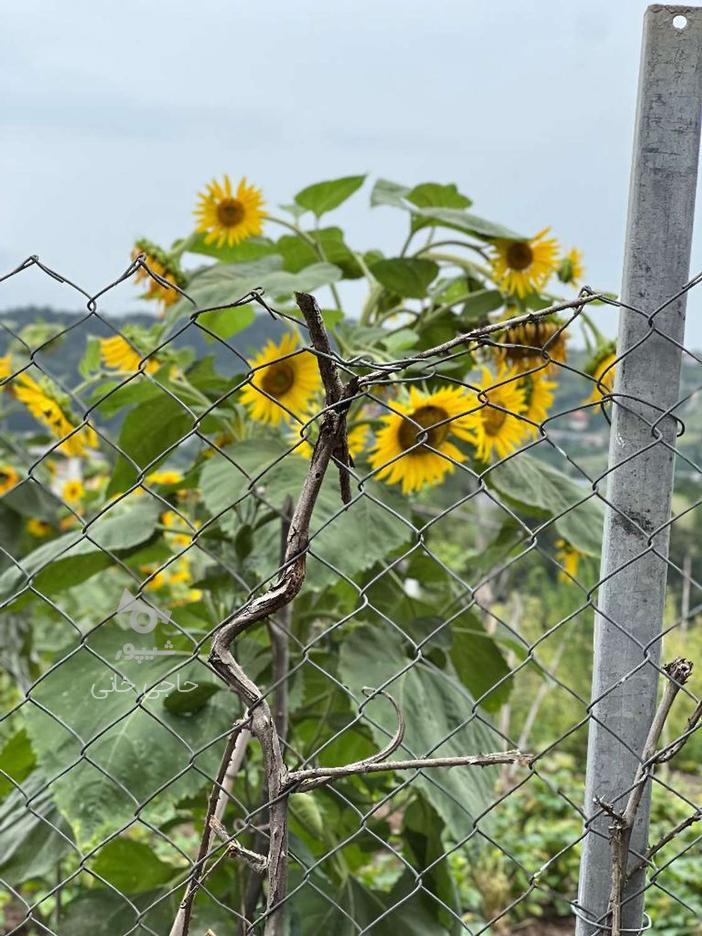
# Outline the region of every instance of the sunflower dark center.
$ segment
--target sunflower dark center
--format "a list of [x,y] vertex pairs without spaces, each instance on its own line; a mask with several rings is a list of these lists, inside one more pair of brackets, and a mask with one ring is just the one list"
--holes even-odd
[[487,406],[482,413],[482,419],[485,433],[490,436],[494,436],[498,435],[507,417],[507,413],[502,410]]
[[267,367],[262,377],[261,386],[265,392],[274,397],[278,398],[290,390],[294,383],[295,376],[293,367],[289,363],[281,362]]
[[506,255],[508,266],[514,270],[520,271],[524,270],[530,266],[533,260],[533,251],[527,242],[520,241],[510,242]]
[[[428,447],[438,449],[448,436],[450,423],[444,422],[448,415],[444,409],[434,406],[428,405],[418,408],[407,417],[403,419],[399,429],[398,436],[400,444],[403,450],[414,449],[414,453],[420,453]],[[421,438],[422,445],[417,446]]]
[[218,203],[216,211],[218,220],[223,227],[234,227],[242,221],[245,215],[245,210],[244,206],[240,200],[233,198],[225,198]]

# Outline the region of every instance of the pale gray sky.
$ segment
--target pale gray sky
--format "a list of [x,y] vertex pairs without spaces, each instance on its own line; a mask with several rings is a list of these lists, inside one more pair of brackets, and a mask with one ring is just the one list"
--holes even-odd
[[[93,0],[25,0],[4,6],[0,15],[0,81],[2,88],[0,154],[0,269],[4,272],[32,252],[90,289],[97,289],[123,270],[134,238],[142,234],[167,244],[191,230],[195,194],[205,181],[226,171],[260,185],[273,206],[312,181],[365,171],[409,184],[425,181],[454,182],[474,199],[475,212],[528,233],[550,224],[565,246],[577,243],[585,252],[590,284],[618,290],[642,18],[642,0],[362,0],[342,3],[329,0],[198,0],[97,3]],[[368,188],[335,215],[347,227],[352,246],[393,250],[406,219],[389,209],[368,210]],[[76,305],[64,289],[34,271],[0,286],[0,306],[46,301],[63,308]],[[108,309],[136,308],[136,289],[128,285],[105,302]],[[692,266],[702,268],[702,237],[697,237]],[[702,326],[693,327],[697,345],[702,341]]]

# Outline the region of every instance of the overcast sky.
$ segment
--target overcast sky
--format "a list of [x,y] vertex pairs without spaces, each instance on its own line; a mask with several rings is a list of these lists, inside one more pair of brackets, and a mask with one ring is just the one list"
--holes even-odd
[[[617,291],[619,284],[642,16],[646,4],[640,0],[358,0],[342,3],[331,0],[246,0],[71,1],[25,0],[3,6],[0,16],[0,81],[3,87],[0,150],[0,269],[4,272],[32,253],[93,291],[123,270],[135,237],[143,234],[166,244],[190,231],[195,194],[205,181],[226,171],[260,184],[270,205],[285,202],[305,184],[361,171],[411,184],[429,180],[455,183],[474,199],[475,212],[529,234],[550,224],[565,246],[577,244],[585,251],[589,284]],[[388,208],[369,211],[367,188],[337,213],[354,247],[393,250],[405,220]],[[34,271],[0,285],[0,308],[32,302],[77,307],[67,290]],[[132,285],[110,295],[104,307],[115,311],[139,307]],[[697,237],[692,266],[702,269],[702,237]],[[702,326],[692,333],[702,343]]]

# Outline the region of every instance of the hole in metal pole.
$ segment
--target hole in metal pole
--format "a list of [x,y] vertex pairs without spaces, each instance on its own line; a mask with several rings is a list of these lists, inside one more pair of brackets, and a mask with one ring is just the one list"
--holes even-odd
[[672,23],[674,28],[681,31],[685,29],[688,24],[688,21],[686,16],[680,14],[673,17]]

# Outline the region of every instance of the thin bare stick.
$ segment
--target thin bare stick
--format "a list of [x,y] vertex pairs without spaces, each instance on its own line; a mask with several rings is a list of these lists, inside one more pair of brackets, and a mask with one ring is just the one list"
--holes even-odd
[[[234,657],[231,648],[237,636],[289,604],[301,589],[306,573],[306,554],[308,546],[310,521],[330,461],[346,431],[344,408],[347,395],[349,400],[355,391],[329,380],[328,369],[322,374],[326,391],[326,411],[322,419],[307,473],[290,524],[285,553],[285,559],[279,579],[263,594],[250,600],[218,629],[213,639],[209,660],[213,667],[247,707],[251,722],[251,731],[261,746],[269,811],[269,843],[268,852],[265,936],[279,936],[285,931],[282,908],[287,886],[287,801],[281,794],[289,778],[276,728],[268,702]],[[325,329],[316,303],[303,304],[302,311],[312,334]],[[327,338],[318,358],[334,365],[328,355],[330,348]]]
[[610,918],[612,936],[621,936],[622,926],[622,905],[624,886],[630,877],[627,873],[631,837],[639,806],[650,775],[659,758],[657,749],[660,737],[676,696],[692,673],[692,662],[683,658],[678,658],[662,668],[668,678],[646,739],[637,771],[624,810],[620,815],[613,810],[605,810],[615,818],[610,833],[612,864],[610,896],[608,914]]
[[[344,388],[334,361],[333,352],[323,320],[320,307],[313,295],[296,291],[295,296],[297,305],[303,314],[308,327],[311,343],[318,352],[317,360],[321,378],[324,386],[328,405],[330,401],[340,401],[344,394]],[[352,463],[348,447],[348,439],[345,425],[346,409],[341,408],[339,412],[343,425],[339,434],[339,443],[337,448],[332,454],[338,467],[341,498],[343,503],[348,504],[352,498],[349,469]]]
[[[292,616],[292,601],[283,607],[275,618],[271,617],[267,620],[267,625],[272,654],[272,677],[274,689],[274,700],[273,715],[280,742],[284,745],[287,739],[288,729],[288,683],[289,659],[289,632]],[[281,567],[284,563],[294,503],[291,497],[287,497],[283,503],[281,523],[281,545],[280,549]]]
[[450,350],[463,344],[468,345],[478,343],[489,336],[517,325],[536,322],[557,312],[581,307],[585,304],[608,298],[603,294],[580,294],[577,299],[555,304],[542,310],[526,313],[481,327],[456,336],[441,344],[420,352],[400,361],[391,362],[364,375],[358,381],[358,386],[362,387],[379,381],[386,377],[415,363],[446,354]]
[[652,846],[647,850],[644,857],[629,870],[628,877],[631,877],[648,866],[653,856],[659,852],[662,848],[684,831],[691,826],[702,819],[702,808],[697,808],[694,812],[674,826],[670,831],[663,836]]
[[[273,713],[274,721],[282,747],[286,744],[288,732],[288,682],[287,678],[289,669],[289,632],[292,619],[293,601],[281,608],[277,615],[266,619],[272,655]],[[260,870],[252,866],[244,888],[242,934],[247,932],[248,921],[254,918],[262,890],[264,869]],[[280,567],[284,566],[291,520],[294,504],[291,497],[287,497],[283,503],[281,514]],[[266,846],[266,837],[261,830],[257,830],[254,839],[254,852],[262,851]],[[267,817],[268,803],[265,793],[263,797],[261,818]]]
[[658,755],[656,759],[656,763],[663,763],[669,761],[678,754],[685,745],[697,727],[702,717],[702,699],[696,706],[692,714],[688,719],[686,731],[677,739],[671,743],[662,751]]
[[264,873],[267,867],[268,862],[266,857],[257,852],[242,846],[234,839],[229,835],[225,827],[215,816],[210,819],[210,826],[214,834],[227,845],[227,853],[242,860],[246,863],[259,874]]
[[316,787],[335,779],[363,774],[394,770],[421,769],[442,767],[446,768],[463,766],[486,767],[504,764],[516,764],[529,767],[534,759],[533,755],[526,754],[516,750],[480,755],[470,755],[446,757],[408,759],[393,761],[374,762],[369,759],[338,767],[329,767],[309,768],[290,772],[286,792],[306,792]]
[[[228,796],[224,791],[225,779],[242,736],[246,731],[246,739],[239,748],[241,760],[250,734],[246,726],[246,720],[234,722],[227,740],[215,782],[211,791],[198,854],[188,877],[185,894],[180,904],[173,924],[168,936],[188,936],[194,898],[203,878],[203,871],[211,846],[211,836],[210,819],[217,814],[219,808],[223,814]],[[219,805],[224,801],[224,806]]]

